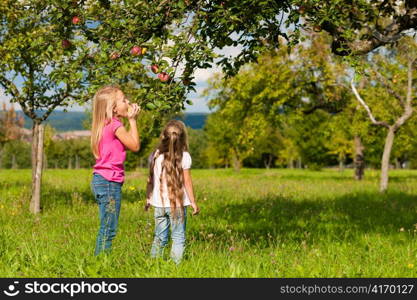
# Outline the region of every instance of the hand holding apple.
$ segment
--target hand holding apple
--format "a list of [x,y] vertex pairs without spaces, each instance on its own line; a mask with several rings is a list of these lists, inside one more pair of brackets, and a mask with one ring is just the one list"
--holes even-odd
[[140,111],[140,107],[136,104],[132,104],[130,105],[129,105],[128,109],[128,113],[127,115],[128,119],[135,119],[139,113]]

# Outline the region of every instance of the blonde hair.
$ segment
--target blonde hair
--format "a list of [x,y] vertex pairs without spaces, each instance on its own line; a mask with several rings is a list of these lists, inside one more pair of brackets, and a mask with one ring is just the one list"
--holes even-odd
[[110,123],[113,117],[113,110],[116,105],[116,93],[121,90],[119,86],[115,85],[108,85],[100,88],[95,94],[93,100],[92,122],[91,137],[91,147],[93,154],[96,159],[100,157],[99,148],[99,143],[102,136],[103,127],[107,124]]
[[[155,161],[158,156],[162,154],[164,155],[160,179],[160,194],[162,197],[162,179],[165,177],[167,183],[168,193],[172,215],[174,219],[176,218],[178,213],[177,208],[177,200],[179,203],[181,209],[179,213],[183,218],[183,206],[184,184],[182,164],[183,152],[189,150],[187,133],[185,124],[178,120],[170,120],[167,124],[161,134],[159,145],[153,154],[153,158],[150,165],[149,175],[147,183],[148,185],[148,190],[152,191],[154,182],[154,171]],[[177,130],[169,130],[174,128]]]

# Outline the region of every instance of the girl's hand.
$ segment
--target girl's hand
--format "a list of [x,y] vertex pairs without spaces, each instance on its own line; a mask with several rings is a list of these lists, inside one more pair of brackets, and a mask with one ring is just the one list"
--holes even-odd
[[200,212],[200,208],[198,207],[196,203],[191,203],[191,208],[192,206],[193,211],[192,215],[196,215]]
[[150,206],[151,206],[150,201],[151,200],[147,199],[145,205],[144,210],[147,211],[149,210]]
[[140,112],[140,108],[137,104],[133,104],[129,106],[128,111],[128,116],[127,114],[128,119],[135,119],[139,113]]

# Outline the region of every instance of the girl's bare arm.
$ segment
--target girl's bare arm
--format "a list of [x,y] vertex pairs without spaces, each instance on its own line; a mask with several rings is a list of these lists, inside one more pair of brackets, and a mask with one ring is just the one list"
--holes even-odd
[[196,203],[194,195],[193,187],[190,169],[184,169],[183,172],[184,180],[184,184],[186,191],[191,203],[192,209],[193,207],[193,215],[194,215],[198,214],[200,210]]

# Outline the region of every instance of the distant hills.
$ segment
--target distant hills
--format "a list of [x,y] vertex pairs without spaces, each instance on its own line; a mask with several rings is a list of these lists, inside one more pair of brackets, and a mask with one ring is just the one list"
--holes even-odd
[[[49,124],[53,127],[60,132],[78,130],[86,130],[83,126],[83,122],[86,118],[86,114],[83,112],[75,112],[53,111],[44,124]],[[17,111],[18,114],[23,115],[24,119],[24,128],[31,129],[32,127],[32,120],[28,117],[21,111]]]
[[[53,111],[47,120],[46,123],[51,125],[53,127],[59,132],[71,131],[78,130],[85,130],[83,123],[86,118],[86,114],[83,112],[75,112]],[[182,119],[186,125],[194,129],[202,129],[205,123],[208,113],[185,113]],[[17,111],[18,114],[23,115],[25,122],[23,127],[30,129],[32,128],[32,123],[31,119],[24,115],[22,111]]]
[[181,119],[186,125],[186,126],[190,127],[194,129],[201,129],[204,127],[207,117],[210,114],[206,113],[185,113],[183,118]]

